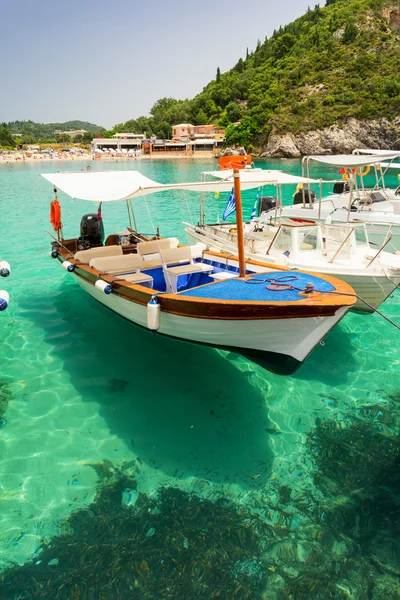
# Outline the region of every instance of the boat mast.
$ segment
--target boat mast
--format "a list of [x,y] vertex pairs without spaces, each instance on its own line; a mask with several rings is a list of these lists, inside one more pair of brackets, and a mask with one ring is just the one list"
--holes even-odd
[[239,276],[244,277],[246,273],[245,263],[244,244],[243,228],[242,207],[241,197],[240,178],[240,173],[238,169],[234,169],[234,194],[236,209],[236,216],[237,234],[238,246],[239,268]]

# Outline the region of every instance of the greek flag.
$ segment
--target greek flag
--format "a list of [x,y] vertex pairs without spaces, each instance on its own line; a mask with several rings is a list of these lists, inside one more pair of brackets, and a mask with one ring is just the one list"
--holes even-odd
[[232,188],[230,195],[223,214],[223,220],[226,220],[236,209],[234,194],[234,188]]
[[256,218],[256,214],[258,202],[259,201],[260,189],[262,188],[258,188],[256,198],[255,203],[253,207],[250,219],[250,221]]

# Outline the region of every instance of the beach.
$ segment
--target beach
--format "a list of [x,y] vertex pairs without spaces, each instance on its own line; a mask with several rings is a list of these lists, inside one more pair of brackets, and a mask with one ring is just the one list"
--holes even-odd
[[0,165],[4,164],[7,165],[16,163],[35,162],[42,162],[46,161],[57,162],[86,161],[105,162],[148,160],[156,160],[160,159],[167,160],[208,160],[217,158],[212,151],[198,151],[189,154],[185,152],[157,152],[149,154],[131,155],[127,153],[92,153],[85,151],[72,153],[60,151],[51,153],[15,151],[0,151]]

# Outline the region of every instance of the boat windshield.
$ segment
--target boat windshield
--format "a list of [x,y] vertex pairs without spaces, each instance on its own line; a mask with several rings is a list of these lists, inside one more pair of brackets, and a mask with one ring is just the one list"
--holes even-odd
[[322,225],[322,234],[324,249],[328,259],[349,259],[350,257],[352,229],[347,227],[330,225]]
[[318,233],[318,228],[314,227],[310,228],[302,228],[298,230],[298,243],[300,251],[314,251],[321,248],[320,247]]

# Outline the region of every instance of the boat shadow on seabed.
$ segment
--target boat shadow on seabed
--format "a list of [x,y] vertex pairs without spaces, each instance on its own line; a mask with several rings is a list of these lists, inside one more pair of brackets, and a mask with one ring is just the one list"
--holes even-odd
[[43,328],[55,354],[61,359],[74,387],[85,401],[99,403],[99,415],[104,418],[111,432],[123,440],[142,462],[171,476],[182,478],[195,476],[219,483],[231,483],[239,485],[244,489],[253,489],[262,486],[268,480],[274,456],[269,444],[271,427],[264,395],[249,382],[249,378],[213,349],[151,335],[146,331],[127,322],[98,304],[73,285],[65,282],[61,284],[62,295],[52,299],[52,309],[57,311],[50,320],[45,310],[32,312],[30,316]]

